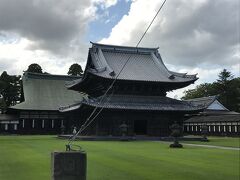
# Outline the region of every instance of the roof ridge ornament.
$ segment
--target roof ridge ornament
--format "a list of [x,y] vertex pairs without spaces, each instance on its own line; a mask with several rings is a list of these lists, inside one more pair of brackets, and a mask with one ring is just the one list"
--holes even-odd
[[108,74],[113,77],[114,76],[117,74],[113,71],[112,71]]
[[99,59],[104,67],[107,68],[105,69],[111,72],[108,74],[112,73],[110,74],[114,73],[114,71],[109,65],[106,60],[104,56],[101,48],[98,48],[98,53]]
[[172,74],[167,78],[171,79],[175,79],[175,75],[173,74]]

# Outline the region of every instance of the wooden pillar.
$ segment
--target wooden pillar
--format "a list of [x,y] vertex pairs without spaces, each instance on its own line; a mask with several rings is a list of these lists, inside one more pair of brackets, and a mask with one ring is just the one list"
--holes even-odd
[[17,124],[15,122],[14,127],[15,132],[17,129]]
[[54,128],[54,120],[52,120],[51,123],[51,127]]
[[23,118],[22,123],[22,128],[25,128],[25,120]]
[[32,123],[32,128],[36,127],[35,126],[35,120],[33,118]]
[[42,128],[46,127],[45,126],[45,122],[43,118],[42,123]]
[[8,129],[8,123],[5,123],[5,131],[9,130]]
[[95,134],[98,135],[99,135],[99,119],[97,117],[96,122],[96,130]]

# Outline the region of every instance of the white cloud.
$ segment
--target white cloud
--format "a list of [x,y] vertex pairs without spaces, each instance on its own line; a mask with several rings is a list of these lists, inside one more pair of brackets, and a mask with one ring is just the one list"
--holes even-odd
[[[167,2],[146,35],[141,44],[141,46],[160,46],[160,50],[167,58],[167,63],[172,64],[190,66],[196,67],[202,63],[207,63],[211,64],[218,59],[218,63],[222,65],[228,65],[228,63],[236,64],[236,59],[231,56],[236,51],[234,47],[239,46],[238,33],[239,20],[237,15],[238,11],[237,1],[213,0],[196,0],[192,1],[180,0],[167,1]],[[113,28],[110,34],[107,38],[103,38],[100,42],[103,43],[129,45],[136,45],[138,41],[160,6],[163,0],[147,0],[149,1],[140,0],[132,2],[129,13],[123,17]]]
[[[239,17],[239,2],[236,0],[229,1],[223,0],[173,0],[167,2],[144,38],[140,46],[155,47],[160,47],[160,52],[165,63],[168,64],[169,69],[179,72],[198,73],[200,78],[195,84],[186,88],[192,88],[201,83],[214,81],[217,77],[217,75],[224,67],[231,71],[236,75],[239,75],[239,68],[237,72],[235,67],[239,67],[239,28],[240,24]],[[130,45],[135,46],[162,3],[164,0],[138,0],[132,2],[130,10],[115,26],[107,38],[103,38],[100,42],[110,44]],[[180,99],[184,88],[168,94],[173,97],[177,94]]]
[[[74,59],[74,56],[68,57],[62,57],[50,54],[48,52],[41,50],[37,50],[33,51],[28,49],[29,44],[34,43],[25,38],[21,38],[18,42],[5,44],[0,44],[0,53],[1,51],[0,58],[1,70],[7,70],[8,73],[13,74],[22,74],[24,70],[26,70],[28,66],[32,63],[38,63],[42,68],[44,72],[47,72],[55,74],[67,74],[69,66],[76,62],[81,64],[84,68],[85,64],[85,61],[81,61],[77,55]],[[85,59],[86,55],[84,55]]]
[[92,1],[96,4],[98,4],[102,7],[101,8],[105,9],[103,8],[108,8],[117,4],[118,0],[94,0]]
[[[154,15],[156,8],[157,7],[153,5],[153,1],[149,0],[150,1],[146,1],[138,0],[140,1],[136,1],[132,2],[128,15],[124,15],[117,25],[113,28],[108,38],[105,38],[100,41],[102,43],[118,44],[133,45],[137,43],[135,42],[134,41],[134,37],[132,37],[137,35],[135,34],[133,35],[134,30],[138,29],[139,32],[138,37],[140,37],[140,35],[144,30],[142,27],[148,23]],[[144,13],[147,8],[148,12],[148,16]]]
[[87,53],[89,45],[86,41],[85,37],[88,26],[91,21],[96,20],[98,16],[97,12],[98,8],[103,7],[106,9],[116,4],[117,0],[80,0],[70,0],[66,1],[50,0],[32,0],[28,1],[10,0],[0,0],[0,53],[0,72],[6,70],[10,73],[15,74],[22,74],[22,71],[27,69],[27,66],[32,63],[39,63],[46,72],[61,74],[66,74],[71,63],[76,62],[80,63],[84,68],[87,57]]

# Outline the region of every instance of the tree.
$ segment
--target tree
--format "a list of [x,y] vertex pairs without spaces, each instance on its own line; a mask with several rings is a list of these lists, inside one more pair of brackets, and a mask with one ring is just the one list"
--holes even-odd
[[13,105],[14,105],[19,102],[20,102],[21,94],[21,76],[12,75],[8,75],[6,71],[5,71],[1,74],[0,79],[0,94],[1,94],[3,98],[2,98],[7,107]]
[[181,98],[184,99],[190,99],[204,97],[216,95],[220,96],[219,97],[218,99],[220,100],[222,104],[230,110],[240,112],[239,106],[240,98],[237,97],[240,97],[240,78],[234,78],[230,71],[225,70],[227,69],[222,69],[224,70],[220,72],[216,81],[212,83],[206,83],[198,85],[195,89],[191,89],[184,92],[186,94]]
[[70,75],[75,76],[82,75],[83,71],[81,66],[79,64],[75,63],[71,65],[67,74]]
[[231,72],[230,72],[225,69],[222,69],[224,70],[220,72],[218,76],[220,78],[216,80],[218,81],[217,82],[221,84],[225,84],[226,83],[232,79],[233,79],[234,76],[233,76]]
[[215,83],[206,83],[198,85],[197,85],[195,89],[192,89],[185,91],[184,92],[185,95],[181,98],[184,99],[190,99],[202,97],[211,96],[218,94],[217,92],[216,94],[216,90],[217,84]]
[[[224,85],[220,84],[218,90],[221,90],[219,100],[230,110],[231,110],[235,111],[240,112],[240,78],[235,78],[226,82],[226,85]],[[222,86],[224,87],[221,87]]]
[[42,70],[41,66],[35,63],[34,63],[30,65],[29,64],[27,71],[26,72],[40,73],[43,73]]

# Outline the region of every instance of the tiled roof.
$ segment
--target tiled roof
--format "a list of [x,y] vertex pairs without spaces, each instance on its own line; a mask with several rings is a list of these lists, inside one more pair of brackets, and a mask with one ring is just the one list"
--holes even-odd
[[95,98],[84,99],[81,103],[61,109],[60,111],[69,111],[77,109],[84,105],[95,107],[101,107],[109,109],[115,109],[140,110],[171,111],[181,111],[188,112],[195,111],[193,112],[200,111],[204,108],[201,106],[193,106],[187,102],[173,99],[167,97],[157,96],[159,97],[153,96],[141,96],[119,95],[112,95],[114,96],[109,95],[103,100],[105,101],[101,101],[101,97]]
[[47,74],[29,73],[25,73],[23,76],[23,85],[24,95],[25,101],[21,103],[14,106],[10,107],[11,109],[32,110],[58,110],[60,106],[67,106],[80,101],[82,100],[82,96],[79,92],[70,91],[65,87],[65,83],[68,81],[79,79],[79,76],[73,76],[55,75]]
[[192,103],[194,105],[204,105],[208,106],[215,101],[213,100],[216,100],[217,96],[208,96],[210,97],[205,97],[190,99],[184,101],[186,101]]
[[206,109],[204,110],[218,110],[229,111],[226,107],[217,100],[218,96],[207,96],[209,97],[205,97],[190,99],[186,100],[186,101],[191,103],[192,104],[197,106],[198,105],[202,105],[206,106]]
[[170,71],[167,69],[162,60],[157,48],[140,48],[119,46],[105,45],[93,43],[93,47],[89,50],[91,58],[92,63],[91,68],[87,66],[86,71],[105,78],[114,78],[120,71],[124,65],[127,60],[128,62],[119,76],[118,79],[125,80],[145,81],[160,82],[169,82],[173,83],[186,82],[193,82],[197,79],[196,75],[186,75],[186,73],[178,73]]
[[234,115],[230,114],[229,115],[225,114],[225,115],[220,114],[218,115],[202,116],[196,116],[192,117],[189,119],[183,122],[186,123],[195,123],[212,122],[236,122],[236,121],[240,122],[240,115],[238,114]]

